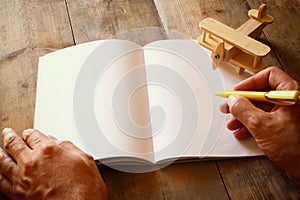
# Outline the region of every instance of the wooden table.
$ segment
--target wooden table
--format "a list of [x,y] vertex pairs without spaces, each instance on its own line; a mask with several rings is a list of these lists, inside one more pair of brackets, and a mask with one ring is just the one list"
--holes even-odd
[[[250,8],[258,8],[260,1],[250,0],[126,0],[121,1],[113,0],[0,0],[0,113],[0,128],[11,127],[20,132],[24,129],[33,126],[38,57],[54,50],[93,40],[109,38],[124,31],[145,27],[159,27],[168,30],[173,30],[195,39],[199,36],[198,24],[203,18],[213,17],[230,26],[236,28],[248,19],[247,12]],[[109,168],[104,168],[104,178],[108,186],[111,199],[300,199],[300,190],[286,176],[281,170],[264,157],[227,160],[199,162],[172,165],[158,171],[141,174],[132,174],[119,172]],[[299,0],[271,0],[267,2],[269,14],[275,17],[275,22],[265,28],[261,41],[271,46],[272,52],[266,59],[267,64],[280,66],[295,79],[300,80],[300,5]],[[173,38],[167,33],[160,36],[166,38]]]

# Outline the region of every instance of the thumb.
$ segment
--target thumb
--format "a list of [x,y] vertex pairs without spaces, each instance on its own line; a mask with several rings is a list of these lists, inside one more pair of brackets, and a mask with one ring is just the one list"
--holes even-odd
[[259,136],[259,130],[263,130],[261,129],[265,121],[267,113],[260,109],[254,106],[249,100],[244,97],[240,96],[232,95],[227,99],[227,105],[228,103],[230,113],[243,124],[254,137]]

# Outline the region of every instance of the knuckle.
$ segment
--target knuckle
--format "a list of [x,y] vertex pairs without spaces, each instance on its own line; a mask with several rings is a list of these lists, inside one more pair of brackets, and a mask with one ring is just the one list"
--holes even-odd
[[67,147],[75,145],[70,141],[62,140],[64,141],[59,141],[58,144],[62,146],[67,146]]
[[89,162],[91,161],[94,162],[94,159],[91,155],[84,152],[82,152],[83,156],[84,159]]
[[94,161],[94,159],[90,154],[86,154],[86,158],[89,160]]
[[278,67],[274,66],[271,66],[269,67],[265,70],[274,71],[281,71]]
[[[251,116],[248,121],[247,126],[248,130],[252,133],[262,133],[262,131],[267,130],[271,130],[273,126],[273,121],[270,115],[263,115],[263,116],[257,113],[256,115],[251,115]],[[269,133],[265,132],[264,135]],[[257,134],[255,135],[259,135],[261,134]]]
[[300,88],[300,83],[295,80],[293,80],[292,83],[293,84],[292,89],[299,90]]
[[2,167],[3,166],[10,166],[8,165],[12,160],[7,156],[5,156],[1,158]]
[[23,132],[23,136],[24,142],[25,140],[28,144],[29,140],[31,143],[39,143],[41,142],[41,138],[39,137],[40,133],[38,130],[34,129],[28,129]]
[[24,176],[19,178],[12,181],[12,190],[13,198],[11,199],[39,199],[36,197],[38,197],[41,190],[40,189],[44,187],[40,186],[42,187],[38,187],[36,181],[32,178],[30,176],[26,176],[26,175]]
[[63,147],[66,147],[66,150],[71,151],[81,156],[77,156],[74,158],[77,162],[81,162],[83,161],[88,162],[93,161],[94,163],[94,158],[89,154],[79,149],[70,141],[59,141],[58,144],[59,145]]
[[252,115],[252,116],[248,118],[247,128],[252,132],[256,132],[259,131],[262,126],[265,126],[264,122],[256,115]]
[[231,100],[230,105],[230,111],[234,117],[236,117],[240,122],[244,124],[248,130],[252,133],[255,133],[260,132],[261,127],[265,127],[270,125],[265,121],[273,121],[268,119],[270,117],[269,115],[264,113],[265,112],[257,112],[251,104],[244,100],[244,98],[240,96],[236,96],[235,98]]
[[0,174],[0,182],[5,179],[4,176]]
[[232,97],[230,103],[229,107],[230,111],[233,115],[237,115],[237,116],[241,113],[243,113],[243,110],[241,106],[241,100],[242,100],[240,96],[235,96],[233,99]]
[[[36,143],[34,144],[39,143],[41,142],[41,139],[38,137],[31,137],[31,139],[30,139],[32,143]],[[28,138],[31,136],[28,136],[25,141],[28,142]]]
[[44,155],[50,155],[55,154],[55,151],[56,153],[58,147],[57,146],[54,142],[46,142],[45,144],[44,142],[41,146],[41,150]]
[[5,152],[0,151],[0,162],[4,162],[4,161],[6,157],[4,153]]
[[14,135],[10,135],[12,136],[8,136],[4,142],[4,146],[6,150],[14,149],[16,154],[20,153],[24,148],[22,145],[19,145],[22,139],[21,138]]
[[284,90],[298,90],[300,89],[299,87],[299,83],[295,80],[291,79],[289,80],[284,82],[284,84],[281,89]]
[[36,169],[38,162],[32,159],[28,159],[23,162],[24,169],[24,173],[25,175],[30,174]]
[[14,165],[13,165],[14,163],[13,162],[9,157],[5,156],[6,157],[2,157],[1,160],[1,164],[0,169],[3,170],[5,169],[5,173],[6,172],[10,174],[12,174],[12,173],[14,169]]
[[37,132],[37,130],[35,129],[28,129],[24,131],[23,134],[24,139],[27,140],[27,138]]
[[71,141],[63,141],[62,140],[61,145],[66,146],[70,147],[69,148],[69,150],[70,150],[77,153],[78,154],[79,154],[85,159],[94,161],[94,158],[89,154],[76,147]]
[[69,150],[73,150],[74,151],[75,150],[76,151],[80,150],[76,147],[76,145],[70,141],[64,140],[60,141],[58,141],[57,144],[62,147],[64,147]]
[[11,135],[7,137],[6,138],[4,141],[4,145],[5,149],[8,149],[12,146],[16,144],[16,139],[17,141],[16,136]]
[[13,192],[14,196],[18,198],[19,199],[25,199],[27,191],[26,193],[26,189],[25,191],[23,184],[17,183],[16,182],[13,186]]

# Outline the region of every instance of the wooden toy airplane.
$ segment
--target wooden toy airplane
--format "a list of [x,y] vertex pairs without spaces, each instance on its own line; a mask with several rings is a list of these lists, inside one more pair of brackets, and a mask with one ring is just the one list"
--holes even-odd
[[200,22],[199,26],[202,30],[202,35],[198,39],[198,43],[212,51],[211,57],[213,62],[213,69],[217,68],[221,61],[225,61],[230,63],[236,66],[236,71],[238,74],[242,73],[246,69],[247,69],[253,72],[257,72],[260,71],[266,67],[266,63],[261,59],[269,53],[271,49],[266,45],[254,39],[262,33],[264,27],[268,24],[273,22],[273,17],[267,14],[266,13],[266,5],[262,4],[257,11],[257,9],[249,10],[248,15],[251,18],[235,30],[228,26],[214,19],[210,18],[205,19]]

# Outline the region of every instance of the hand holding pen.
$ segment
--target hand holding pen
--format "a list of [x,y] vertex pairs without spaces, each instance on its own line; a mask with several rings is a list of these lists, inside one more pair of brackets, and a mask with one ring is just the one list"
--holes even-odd
[[243,81],[234,87],[234,91],[269,91],[273,90],[294,91],[293,95],[293,105],[278,105],[273,102],[272,104],[269,103],[265,104],[263,100],[258,104],[241,95],[228,95],[226,104],[221,106],[221,111],[225,113],[231,113],[234,117],[227,122],[227,129],[234,131],[234,136],[238,139],[244,139],[252,135],[261,149],[263,150],[268,157],[286,171],[295,181],[299,186],[300,184],[300,112],[299,93],[300,87],[298,82],[294,80],[278,68],[276,67],[270,67]]

